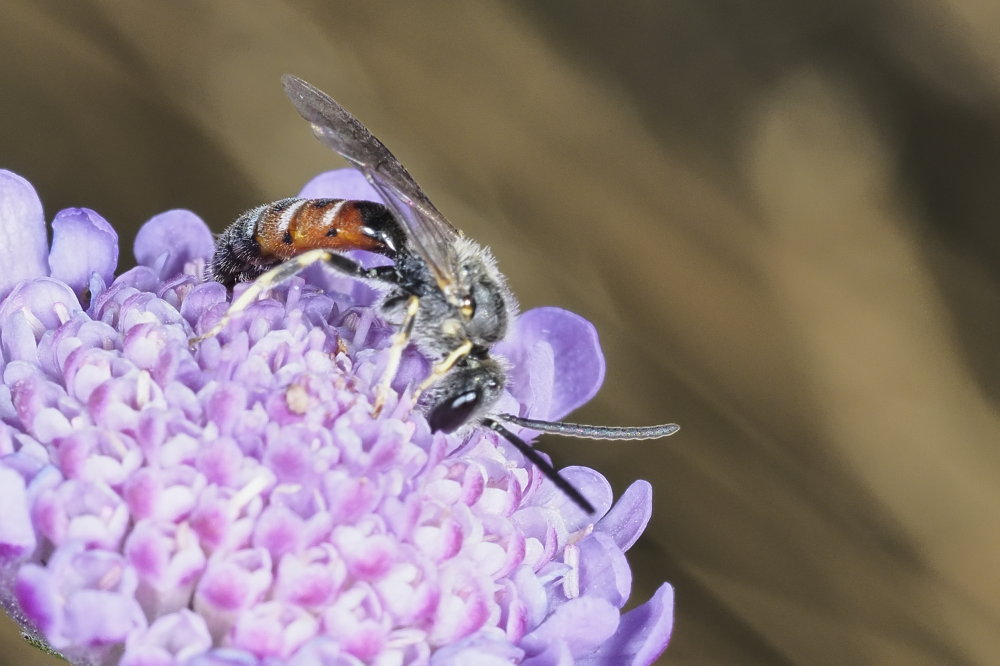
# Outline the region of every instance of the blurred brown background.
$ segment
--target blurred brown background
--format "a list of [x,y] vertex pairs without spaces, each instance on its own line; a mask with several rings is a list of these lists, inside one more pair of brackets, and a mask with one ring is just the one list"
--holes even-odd
[[[637,476],[652,480],[657,504],[649,532],[630,554],[637,573],[635,599],[644,600],[662,579],[677,586],[676,628],[663,664],[980,664],[1000,662],[1000,440],[998,433],[1000,298],[1000,4],[987,0],[679,0],[620,3],[486,0],[464,3],[236,2],[125,3],[5,1],[0,29],[0,163],[34,182],[50,215],[70,204],[94,207],[122,231],[169,207],[190,207],[219,231],[242,209],[294,193],[312,174],[340,163],[314,140],[279,89],[278,75],[293,72],[337,96],[391,147],[455,223],[495,250],[525,308],[554,303],[587,315],[601,330],[610,372],[602,394],[576,417],[602,423],[681,422],[682,434],[662,442],[620,444],[545,441],[561,463],[587,464],[605,471],[619,492]],[[43,663],[12,634],[4,663]]]

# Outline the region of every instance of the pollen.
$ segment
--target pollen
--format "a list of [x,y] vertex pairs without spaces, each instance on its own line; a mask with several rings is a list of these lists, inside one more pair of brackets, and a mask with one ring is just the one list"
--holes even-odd
[[297,414],[306,414],[310,405],[310,399],[308,391],[300,384],[291,384],[286,391],[286,403],[290,411]]

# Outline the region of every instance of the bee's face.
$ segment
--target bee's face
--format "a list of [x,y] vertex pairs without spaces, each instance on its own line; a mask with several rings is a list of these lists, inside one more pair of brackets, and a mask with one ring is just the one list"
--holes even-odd
[[506,381],[504,373],[499,363],[488,357],[481,358],[467,357],[463,364],[454,368],[425,395],[424,403],[427,409],[429,425],[433,431],[452,432],[467,424],[471,425],[476,424],[481,416],[490,410],[500,397]]

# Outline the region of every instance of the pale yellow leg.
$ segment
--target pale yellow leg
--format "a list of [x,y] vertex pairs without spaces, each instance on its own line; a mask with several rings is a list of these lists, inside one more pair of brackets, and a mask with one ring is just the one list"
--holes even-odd
[[428,376],[420,385],[414,394],[414,400],[418,397],[427,389],[442,378],[455,364],[471,352],[473,346],[472,342],[467,340],[454,350],[444,359],[435,365]]
[[404,319],[400,326],[398,331],[394,334],[388,354],[387,366],[377,387],[372,412],[373,419],[380,414],[390,391],[391,383],[397,373],[403,351],[409,342],[419,307],[419,297],[411,295],[408,300]]
[[248,286],[232,303],[227,311],[214,326],[204,333],[189,340],[189,344],[194,345],[221,332],[231,320],[259,298],[267,290],[277,286],[293,277],[309,266],[318,262],[330,260],[331,254],[328,250],[317,249],[308,251],[290,259],[263,273]]

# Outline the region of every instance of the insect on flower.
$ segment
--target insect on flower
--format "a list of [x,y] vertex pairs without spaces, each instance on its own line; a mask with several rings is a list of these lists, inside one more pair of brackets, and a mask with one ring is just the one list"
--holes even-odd
[[[382,293],[380,309],[386,320],[398,326],[388,353],[387,367],[375,394],[373,414],[377,416],[385,402],[405,348],[410,342],[434,363],[429,374],[413,393],[434,431],[453,432],[465,426],[485,426],[508,440],[582,509],[593,514],[593,506],[536,451],[502,424],[510,424],[542,432],[596,439],[654,439],[671,435],[680,428],[674,424],[643,427],[610,427],[543,421],[495,412],[494,408],[507,382],[504,365],[490,354],[492,346],[503,338],[516,310],[516,302],[490,251],[452,226],[430,201],[405,168],[365,126],[329,96],[296,76],[283,76],[284,90],[319,140],[338,153],[365,176],[386,203],[332,199],[284,199],[255,208],[242,215],[220,235],[211,267],[212,277],[228,287],[242,281],[253,281],[216,325],[192,342],[213,336],[267,290],[287,280],[312,264],[323,263],[342,273],[375,285]],[[367,268],[341,253],[349,249],[377,252],[391,259],[390,265]]]

